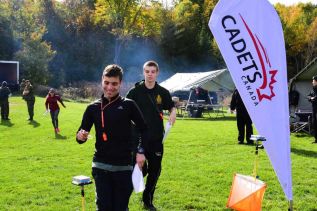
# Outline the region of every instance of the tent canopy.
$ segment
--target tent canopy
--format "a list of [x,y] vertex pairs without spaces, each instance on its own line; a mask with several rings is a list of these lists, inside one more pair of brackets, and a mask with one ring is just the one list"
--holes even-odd
[[217,91],[220,89],[225,90],[223,91],[233,92],[235,86],[227,69],[220,69],[222,70],[217,70],[205,72],[187,73],[177,73],[168,79],[159,84],[167,89],[172,93],[176,91],[189,91],[191,88],[200,87],[209,91]]
[[312,77],[317,74],[317,57],[314,59],[304,68],[296,75],[292,78],[290,80],[290,84],[291,90],[295,90],[299,92],[299,100],[298,104],[297,109],[304,110],[310,110],[312,109],[311,104],[307,99],[307,95],[312,89]]

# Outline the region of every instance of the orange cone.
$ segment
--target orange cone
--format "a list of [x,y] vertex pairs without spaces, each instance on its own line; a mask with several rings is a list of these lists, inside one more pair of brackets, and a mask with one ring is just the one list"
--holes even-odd
[[238,174],[235,174],[229,198],[227,203],[227,207],[238,211],[260,211],[261,207],[262,201],[266,187],[266,185],[264,182],[254,178],[255,177]]

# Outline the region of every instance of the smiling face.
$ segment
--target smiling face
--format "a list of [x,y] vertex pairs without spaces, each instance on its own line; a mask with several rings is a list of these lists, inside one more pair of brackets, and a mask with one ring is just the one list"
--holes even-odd
[[104,96],[108,99],[110,99],[119,94],[120,86],[121,86],[121,82],[119,76],[115,77],[102,76],[102,85]]

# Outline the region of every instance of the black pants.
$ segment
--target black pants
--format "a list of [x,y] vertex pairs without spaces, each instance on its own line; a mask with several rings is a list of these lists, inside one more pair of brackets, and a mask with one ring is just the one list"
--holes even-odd
[[313,127],[314,131],[315,142],[317,142],[317,111],[313,111],[312,118]]
[[51,111],[50,113],[53,126],[55,129],[58,128],[58,121],[59,109],[58,109],[54,111]]
[[96,168],[92,168],[92,174],[94,178],[95,182],[96,190],[96,210],[101,211],[126,211],[129,201],[130,196],[132,192],[133,187],[132,182],[132,171],[122,171],[112,172]]
[[26,101],[28,110],[29,117],[32,121],[34,114],[34,109],[35,99],[33,100],[28,100]]
[[161,166],[163,155],[163,145],[160,140],[155,143],[157,144],[152,144],[151,148],[147,150],[146,148],[145,151],[145,156],[147,161],[147,165],[144,168],[143,174],[146,175],[147,173],[147,178],[144,192],[143,193],[143,202],[147,205],[152,205],[153,203],[153,199],[156,186],[158,180],[161,172]]
[[238,141],[241,142],[243,142],[246,134],[246,140],[247,142],[251,142],[250,138],[253,133],[252,122],[249,115],[247,114],[241,113],[241,114],[237,112],[237,125],[239,133],[238,137]]
[[1,118],[4,120],[8,119],[9,113],[9,102],[7,101],[2,101],[4,102],[0,102]]

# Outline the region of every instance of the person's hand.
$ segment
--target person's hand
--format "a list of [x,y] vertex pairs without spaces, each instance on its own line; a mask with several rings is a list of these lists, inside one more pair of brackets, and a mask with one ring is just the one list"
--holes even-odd
[[142,170],[143,164],[144,166],[145,158],[144,154],[141,154],[137,153],[136,156],[136,162],[141,170]]
[[172,108],[172,110],[170,114],[168,122],[169,121],[173,126],[176,120],[176,109],[174,108]]
[[77,140],[84,142],[88,139],[89,132],[82,129],[79,131],[78,132],[76,136]]

